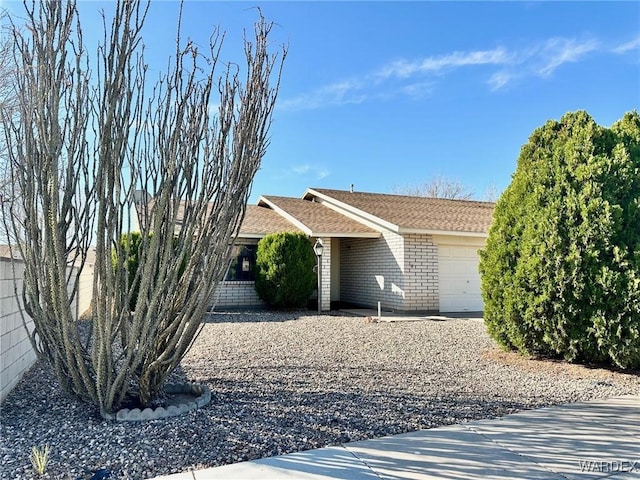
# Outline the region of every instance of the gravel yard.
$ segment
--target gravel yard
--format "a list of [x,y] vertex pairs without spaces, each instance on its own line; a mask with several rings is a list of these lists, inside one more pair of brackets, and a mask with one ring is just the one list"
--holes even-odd
[[32,446],[47,444],[53,449],[46,479],[77,479],[84,468],[110,468],[115,479],[139,479],[297,451],[402,432],[503,415],[524,409],[640,392],[640,376],[553,362],[524,360],[497,350],[480,320],[412,321],[367,324],[359,317],[319,316],[309,313],[246,312],[212,315],[190,353],[183,361],[179,374],[193,381],[205,383],[213,390],[210,405],[179,418],[135,424],[106,423],[93,409],[64,396],[46,368],[38,363],[2,404],[0,437],[1,477],[5,479],[34,478],[28,457]]

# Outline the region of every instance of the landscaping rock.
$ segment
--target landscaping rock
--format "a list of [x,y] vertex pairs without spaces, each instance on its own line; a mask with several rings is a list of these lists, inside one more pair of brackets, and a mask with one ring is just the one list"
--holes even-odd
[[[95,408],[71,399],[58,387],[49,368],[38,361],[2,404],[0,432],[0,478],[22,480],[35,478],[28,458],[33,445],[50,445],[51,453],[47,478],[56,479],[75,479],[83,473],[82,466],[93,469],[108,468],[113,479],[141,479],[409,431],[497,416],[532,408],[640,392],[640,376],[555,362],[532,361],[497,350],[481,321],[461,319],[365,324],[362,318],[287,312],[250,312],[213,315],[169,382],[183,386],[167,386],[166,393],[187,386],[192,394],[192,383],[204,386],[202,396],[211,400],[205,407],[198,398],[155,409],[157,420],[120,422],[103,420]],[[138,408],[126,413],[143,416]]]

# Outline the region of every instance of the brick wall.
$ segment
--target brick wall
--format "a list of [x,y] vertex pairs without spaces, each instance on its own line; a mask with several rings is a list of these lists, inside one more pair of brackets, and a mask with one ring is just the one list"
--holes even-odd
[[342,301],[374,308],[381,302],[382,309],[404,311],[429,311],[438,309],[438,250],[430,235],[409,234],[402,236],[388,231],[380,239],[341,239],[340,268],[340,295]]
[[322,311],[326,311],[330,310],[331,296],[331,282],[332,278],[331,271],[332,249],[332,239],[327,237],[322,238],[323,250],[321,261],[321,307]]
[[265,305],[259,297],[254,286],[255,282],[251,281],[227,281],[220,283],[214,297],[214,305],[211,307],[217,309],[223,308],[237,307],[261,307]]
[[341,240],[340,245],[340,297],[342,301],[375,308],[380,300],[382,309],[391,310],[403,310],[406,296],[404,281],[404,242],[402,236],[389,232],[383,234],[383,238],[371,239],[362,239],[346,238]]
[[[255,289],[255,281],[224,281],[220,283],[214,295],[210,309],[237,308],[252,308],[265,306],[264,302],[260,299]],[[232,255],[234,257],[239,254],[243,246],[257,245],[258,239],[239,239],[235,244]]]
[[[22,279],[24,268],[22,261],[15,260],[15,276],[13,271],[10,258],[0,258],[0,387],[0,402],[4,399],[22,377],[25,371],[29,369],[36,361],[36,355],[32,348],[23,324],[19,311],[19,307],[14,292],[14,279],[18,278],[18,293],[22,288]],[[33,322],[29,319],[28,328],[33,329]]]
[[[26,372],[36,361],[36,355],[32,348],[20,314],[19,304],[14,293],[14,281],[16,284],[19,295],[22,289],[24,269],[24,263],[20,260],[14,260],[13,267],[10,258],[0,257],[0,402],[4,399]],[[71,305],[71,310],[76,320],[78,316],[79,306],[82,302],[89,303],[83,296],[92,294],[92,289],[87,287],[87,280],[80,277],[79,294]],[[33,331],[34,325],[32,320],[25,314],[29,331]],[[68,290],[71,292],[71,285]]]
[[437,311],[439,306],[438,277],[438,250],[430,235],[406,234],[404,238],[405,270],[405,302],[404,309],[408,311],[412,310]]

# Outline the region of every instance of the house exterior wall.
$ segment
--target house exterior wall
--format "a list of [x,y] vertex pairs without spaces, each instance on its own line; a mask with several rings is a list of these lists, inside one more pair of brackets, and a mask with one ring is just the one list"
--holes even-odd
[[226,307],[231,308],[245,307],[250,308],[263,307],[265,304],[259,297],[255,289],[255,282],[251,281],[226,281],[220,283],[214,297],[214,303],[211,307],[217,309]]
[[331,288],[330,301],[340,301],[340,250],[340,238],[332,238],[331,241]]
[[323,245],[323,252],[321,260],[321,310],[326,311],[330,310],[332,283],[331,267],[332,259],[332,239],[324,236],[321,240]]
[[438,311],[438,250],[430,235],[422,234],[411,234],[401,235],[386,231],[381,239],[341,239],[340,292],[342,301],[375,308],[379,300],[383,309],[403,311]]
[[[255,289],[255,281],[223,281],[219,283],[213,298],[210,310],[224,308],[251,308],[264,307],[265,303],[259,297]],[[258,239],[238,239],[233,250],[234,256],[240,251],[242,246],[257,245]]]
[[404,267],[405,263],[404,242],[402,236],[391,232],[385,232],[381,238],[373,239],[347,238],[341,239],[340,268],[340,289],[341,301],[374,308],[380,300],[382,309],[391,310],[405,310],[405,290]]
[[438,254],[438,249],[430,235],[422,234],[405,234],[404,239],[405,267],[405,300],[404,309],[408,311],[435,311],[439,309]]

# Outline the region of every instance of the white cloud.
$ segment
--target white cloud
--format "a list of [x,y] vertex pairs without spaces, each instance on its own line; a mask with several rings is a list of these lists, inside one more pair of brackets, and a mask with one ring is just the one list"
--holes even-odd
[[318,180],[324,179],[330,175],[330,171],[323,167],[319,167],[313,166],[309,164],[302,164],[300,165],[296,165],[291,168],[291,172],[297,175],[302,176],[308,176]]
[[571,39],[559,38],[554,38],[549,40],[542,46],[539,57],[542,64],[537,68],[537,72],[540,76],[547,77],[551,75],[557,68],[566,63],[575,63],[587,54],[598,49],[599,44],[596,40],[580,41]]
[[[459,51],[412,60],[400,59],[389,62],[376,69],[348,79],[322,86],[312,91],[281,101],[278,107],[284,110],[309,110],[331,106],[362,103],[370,100],[387,101],[402,96],[418,101],[431,96],[438,85],[446,76],[463,69],[471,70],[482,68],[481,72],[490,91],[497,91],[528,77],[549,78],[564,64],[582,62],[591,52],[605,51],[598,40],[556,37],[529,46],[511,49],[505,46],[498,46],[492,49],[463,51]],[[640,47],[640,37],[617,47],[612,52],[621,53]]]
[[295,166],[292,169],[293,172],[299,175],[302,175],[309,172],[311,170],[311,166],[307,164],[303,165]]
[[302,94],[289,99],[284,99],[278,104],[278,108],[285,110],[309,110],[327,106],[335,106],[347,104],[356,104],[364,102],[367,98],[366,94],[363,90],[363,86],[360,81],[352,80],[347,80],[321,87],[309,93]]
[[622,44],[616,47],[612,51],[618,54],[623,54],[633,50],[640,49],[640,35],[628,42]]
[[427,97],[431,95],[434,89],[434,82],[427,81],[425,82],[419,82],[407,85],[401,88],[401,93],[415,100],[419,100]]
[[322,169],[322,168],[317,170],[317,179],[323,179],[329,176],[330,175],[330,171],[327,169]]
[[513,80],[516,78],[516,74],[508,71],[500,71],[493,74],[488,81],[489,86],[492,91],[498,90],[506,86]]
[[435,57],[431,56],[423,59],[411,62],[404,60],[395,61],[382,67],[375,75],[379,79],[387,79],[391,77],[407,78],[416,74],[437,73],[444,70],[458,68],[468,66],[503,64],[509,62],[508,54],[504,48],[501,47],[491,50],[463,52],[457,51],[450,54]]
[[504,64],[502,69],[493,73],[489,78],[487,82],[491,91],[499,90],[518,80],[531,76],[549,78],[558,68],[567,63],[575,63],[581,60],[590,53],[600,49],[599,42],[593,39],[580,41],[575,39],[556,37],[530,47],[513,51],[509,56],[509,61]]

